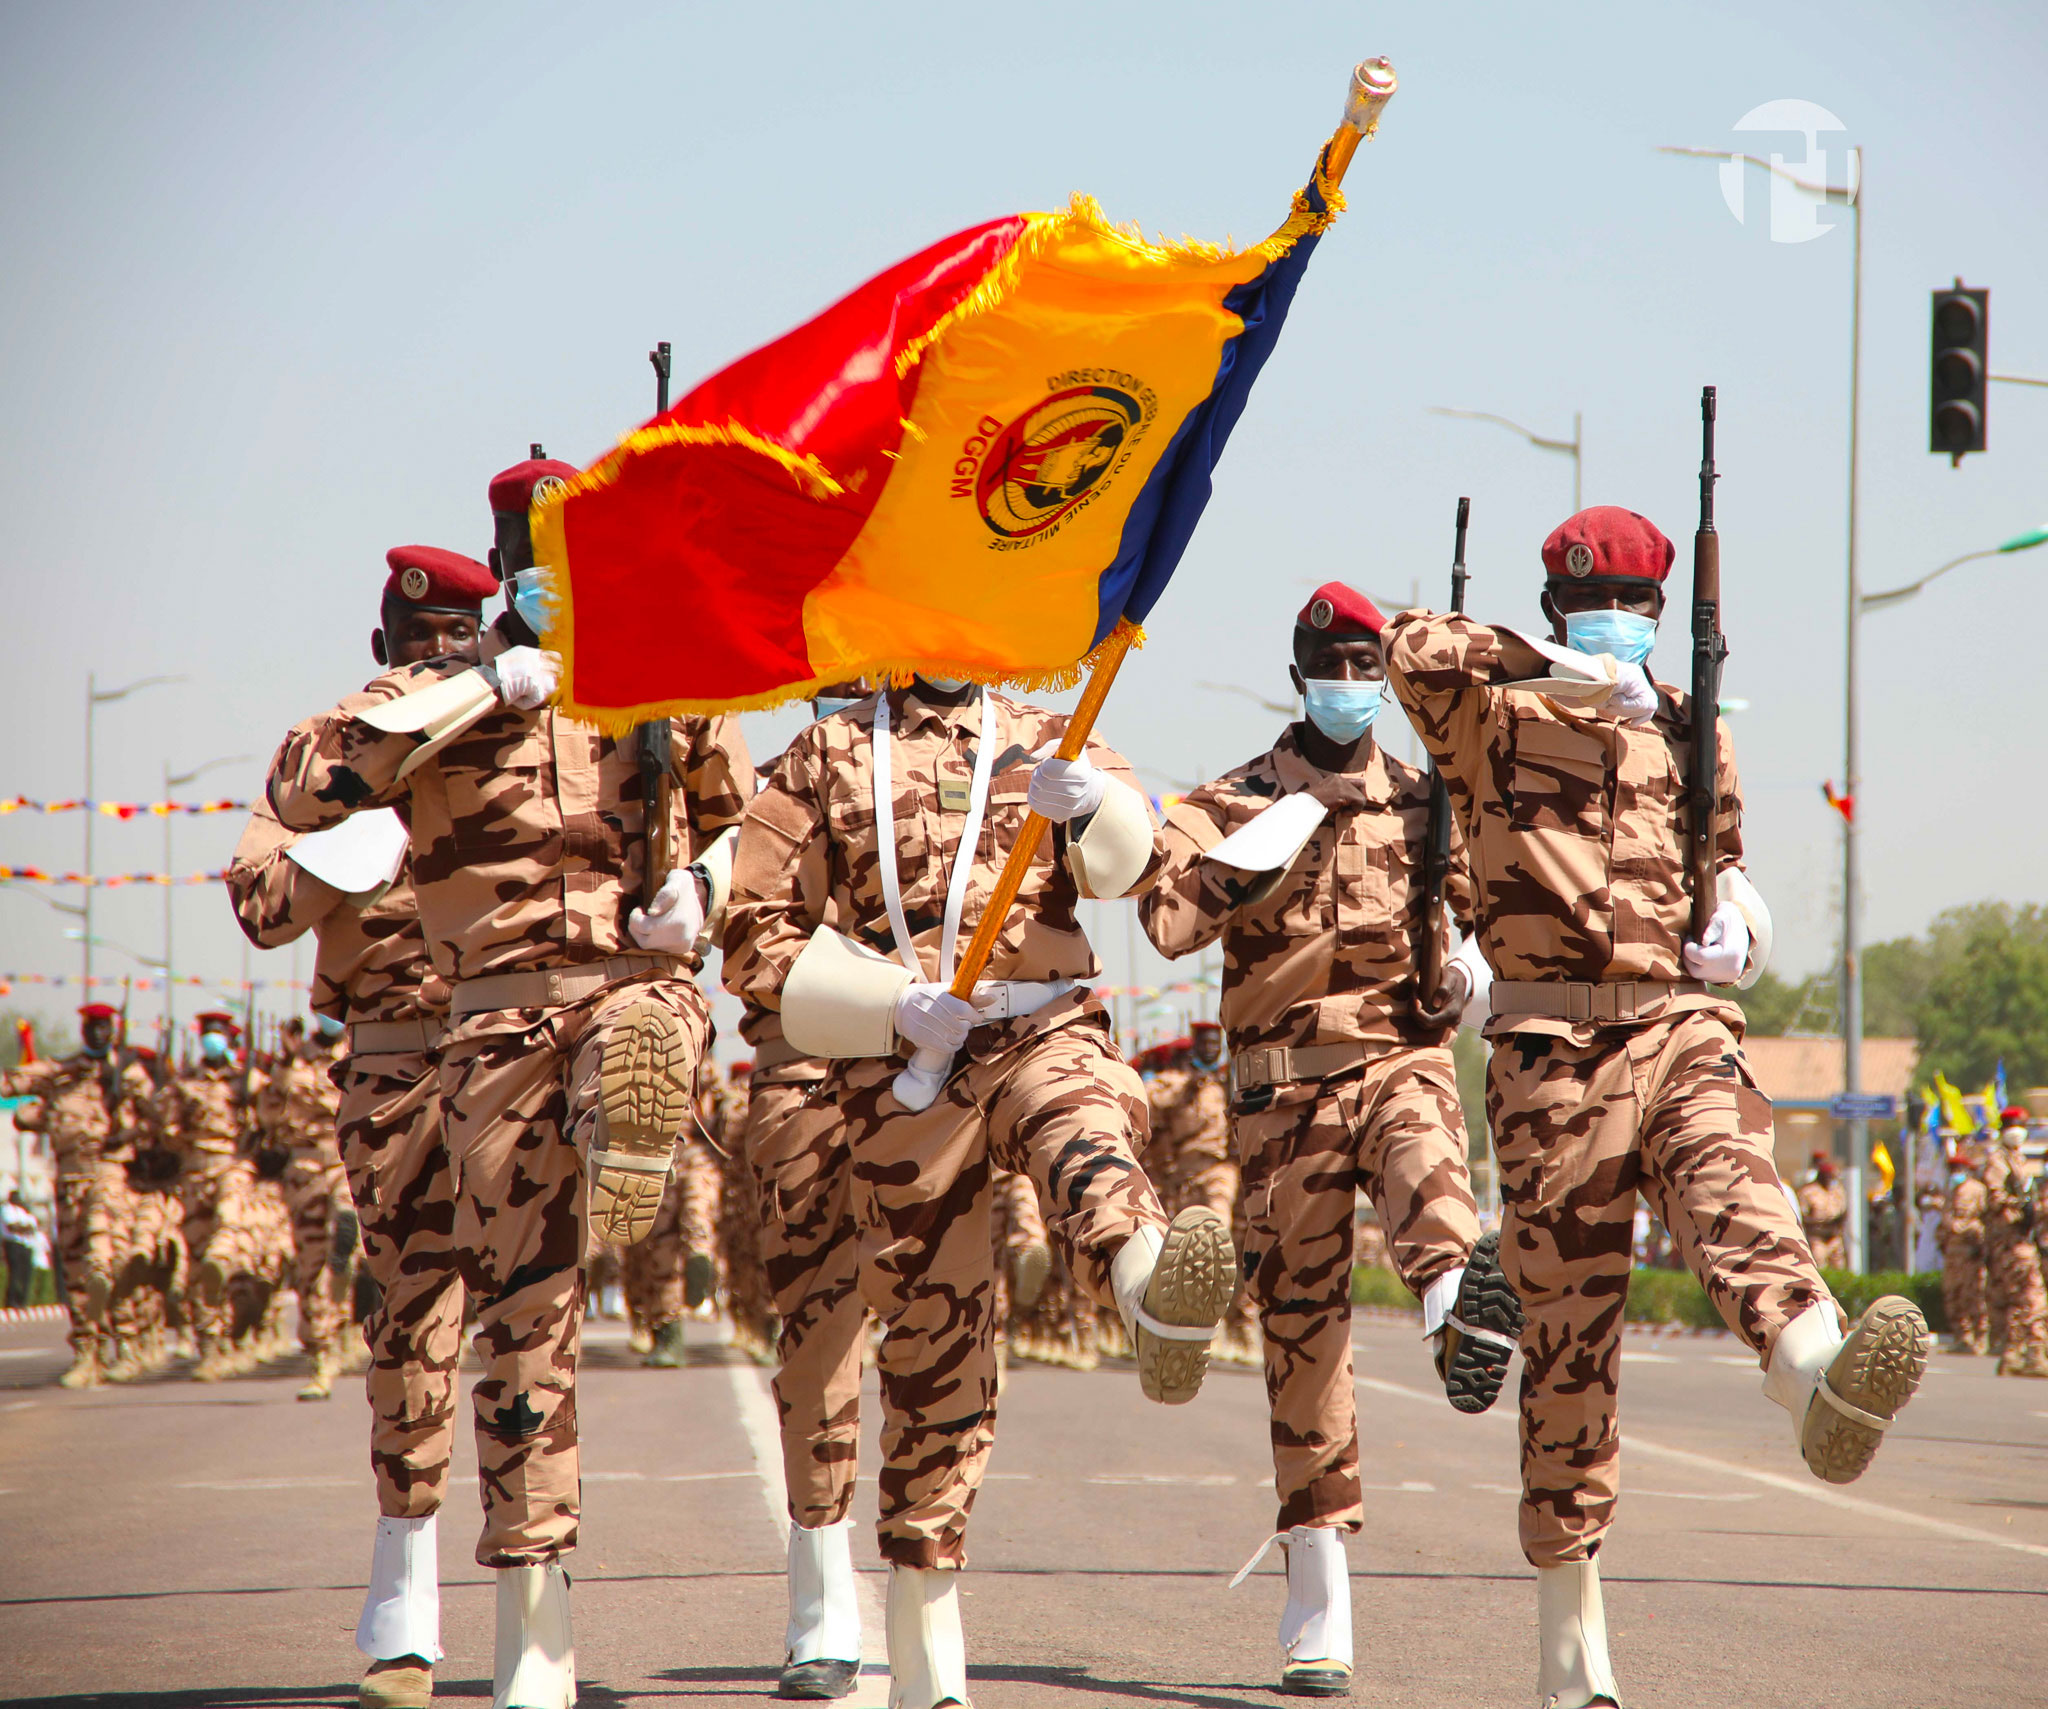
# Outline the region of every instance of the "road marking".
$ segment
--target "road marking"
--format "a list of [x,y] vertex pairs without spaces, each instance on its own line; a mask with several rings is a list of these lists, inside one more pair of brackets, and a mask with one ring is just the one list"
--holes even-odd
[[1436,1486],[1430,1482],[1410,1480],[1392,1484],[1382,1483],[1361,1483],[1360,1488],[1365,1491],[1384,1493],[1436,1493]]
[[9,1403],[0,1407],[0,1412],[15,1412],[33,1409],[37,1403],[25,1400]]
[[1177,1474],[1121,1473],[1090,1475],[1083,1480],[1090,1485],[1125,1486],[1183,1486],[1207,1488],[1232,1487],[1239,1482],[1236,1476],[1228,1474]]
[[[1812,1479],[1803,1481],[1730,1463],[1689,1451],[1652,1442],[1625,1431],[1621,1441],[1624,1450],[1724,1475],[1746,1479],[1824,1505],[1877,1518],[1912,1525],[1936,1534],[2048,1559],[2048,1546],[2038,1545],[1842,1493],[1838,1488]],[[1443,1396],[1377,1379],[1354,1377],[1358,1386],[1441,1409]],[[1476,1415],[1485,1422],[1515,1428],[1519,1422],[1516,1414],[1511,1412]]]
[[1658,1353],[1624,1350],[1620,1354],[1621,1362],[1628,1363],[1661,1364],[1669,1365],[1685,1362],[1675,1356]]
[[[741,1424],[753,1454],[762,1497],[779,1536],[786,1544],[790,1528],[778,1416],[765,1373],[751,1365],[734,1364],[726,1367]],[[862,1627],[862,1671],[853,1692],[840,1701],[849,1709],[886,1709],[889,1694],[884,1599],[880,1573],[855,1572],[856,1592]]]
[[1631,1486],[1627,1492],[1631,1499],[1638,1497],[1650,1497],[1722,1503],[1734,1503],[1749,1502],[1763,1499],[1761,1492],[1745,1491],[1718,1493],[1689,1492],[1649,1489]]
[[12,1349],[0,1351],[0,1359],[19,1359],[52,1358],[57,1356],[58,1349],[31,1349]]
[[256,1478],[236,1480],[212,1480],[188,1482],[177,1485],[178,1489],[214,1492],[258,1492],[317,1489],[354,1489],[366,1486],[367,1480],[356,1478],[302,1478]]

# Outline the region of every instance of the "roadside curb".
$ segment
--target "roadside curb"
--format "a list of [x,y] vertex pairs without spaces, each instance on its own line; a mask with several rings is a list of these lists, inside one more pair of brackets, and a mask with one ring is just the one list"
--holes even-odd
[[35,1323],[62,1322],[66,1317],[65,1308],[57,1303],[17,1308],[0,1308],[0,1325],[11,1325]]

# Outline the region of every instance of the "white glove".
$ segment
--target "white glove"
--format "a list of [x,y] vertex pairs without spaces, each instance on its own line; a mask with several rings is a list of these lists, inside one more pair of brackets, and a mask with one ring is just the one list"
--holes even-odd
[[1659,704],[1658,692],[1640,665],[1617,661],[1617,678],[1612,692],[1602,703],[1603,708],[1633,725],[1644,725],[1654,716]]
[[949,986],[916,981],[906,986],[896,998],[892,1015],[897,1034],[919,1048],[940,1052],[950,1057],[961,1049],[979,1019],[973,1006],[951,994]]
[[1101,805],[1106,787],[1106,778],[1084,757],[1070,762],[1054,757],[1042,761],[1034,768],[1027,791],[1027,806],[1055,824],[1064,824],[1092,813]]
[[500,695],[507,706],[523,710],[537,710],[553,699],[560,683],[560,659],[558,654],[538,648],[514,647],[500,655],[493,665],[498,678]]
[[1726,985],[1735,983],[1743,973],[1750,955],[1751,935],[1745,919],[1732,903],[1724,901],[1717,906],[1699,943],[1685,942],[1682,953],[1685,968],[1694,978],[1713,984]]
[[642,949],[674,955],[688,954],[701,936],[704,924],[704,910],[699,879],[694,868],[673,868],[648,908],[634,908],[627,917],[630,936]]

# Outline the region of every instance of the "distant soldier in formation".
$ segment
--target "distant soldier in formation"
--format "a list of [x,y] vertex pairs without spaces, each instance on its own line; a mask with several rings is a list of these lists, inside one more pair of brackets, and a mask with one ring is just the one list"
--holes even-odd
[[[1190,1205],[1202,1205],[1216,1212],[1232,1229],[1233,1245],[1242,1253],[1248,1232],[1243,1212],[1239,1163],[1232,1140],[1228,1083],[1231,1068],[1220,1023],[1199,1018],[1191,1023],[1188,1044],[1152,1077],[1147,1087],[1154,1132],[1153,1154],[1163,1158],[1162,1197],[1172,1214]],[[1260,1357],[1256,1310],[1251,1287],[1239,1285],[1217,1355],[1240,1360]]]
[[729,1064],[726,1081],[713,1100],[711,1136],[715,1141],[719,1172],[718,1243],[724,1260],[725,1306],[736,1346],[760,1363],[774,1358],[775,1312],[762,1260],[762,1214],[758,1177],[745,1156],[744,1137],[749,1102],[748,1089],[754,1063],[743,1059]]
[[1800,1187],[1797,1195],[1803,1227],[1816,1264],[1822,1267],[1845,1268],[1847,1263],[1845,1233],[1849,1207],[1848,1191],[1838,1182],[1838,1170],[1830,1154],[1814,1151],[1810,1176]]
[[1852,1327],[1827,1291],[1774,1167],[1772,1109],[1741,1054],[1742,1012],[1724,987],[1760,978],[1770,947],[1770,913],[1743,870],[1742,803],[1726,724],[1715,718],[1714,894],[1701,936],[1692,938],[1686,787],[1695,724],[1687,697],[1647,674],[1675,549],[1646,517],[1603,505],[1573,515],[1542,544],[1544,636],[1420,610],[1387,626],[1388,678],[1451,790],[1475,884],[1476,939],[1492,972],[1488,1113],[1501,1173],[1503,1265],[1529,1316],[1523,1340],[1521,1546],[1538,1573],[1539,1696],[1562,1709],[1620,1701],[1608,1655],[1596,1559],[1619,1502],[1619,1300],[1628,1283],[1635,1199],[1647,1195],[1686,1264],[1765,1370],[1764,1393],[1787,1410],[1802,1457],[1815,1476],[1838,1484],[1858,1478],[1920,1381],[1930,1340],[1918,1309],[1896,1295],[1877,1300]]
[[44,1134],[55,1168],[55,1245],[74,1361],[59,1381],[68,1389],[98,1386],[113,1358],[106,1313],[112,1283],[113,1233],[96,1213],[96,1185],[106,1146],[122,1130],[124,1109],[133,1101],[147,1102],[153,1092],[148,1078],[134,1062],[123,1063],[116,1052],[119,1011],[103,1003],[88,1003],[79,1009],[81,1048],[69,1057],[32,1062],[0,1075],[0,1095],[36,1098],[40,1107],[33,1115],[17,1111],[17,1125]]
[[257,1120],[270,1147],[286,1155],[281,1187],[291,1214],[292,1285],[298,1297],[300,1345],[313,1367],[299,1399],[325,1400],[347,1355],[341,1342],[350,1329],[354,1251],[358,1230],[336,1135],[339,1095],[331,1075],[343,1023],[337,1018],[319,1015],[310,1037],[302,1019],[293,1016],[284,1023],[280,1058],[258,1096]]
[[[582,1261],[593,1239],[634,1242],[650,1234],[710,1034],[709,1004],[695,977],[726,900],[729,838],[752,791],[752,773],[736,717],[670,719],[665,735],[675,799],[669,824],[648,824],[638,764],[641,738],[615,739],[555,708],[560,661],[537,645],[547,594],[528,523],[536,488],[577,477],[574,468],[535,457],[501,473],[489,486],[497,542],[491,557],[511,607],[482,636],[477,667],[448,656],[391,670],[289,736],[270,769],[268,801],[287,830],[317,832],[365,809],[392,806],[409,827],[417,909],[452,1018],[439,1048],[438,1089],[456,1193],[453,1242],[480,1316],[476,1341],[486,1369],[472,1392],[485,1520],[476,1560],[495,1571],[498,1620],[493,1692],[499,1705],[562,1709],[575,1698],[569,1583],[561,1557],[576,1544],[580,1509],[576,1372],[582,1321]],[[652,858],[670,873],[646,907],[636,906]]]
[[[1358,591],[1335,581],[1319,588],[1295,618],[1290,673],[1307,711],[1268,751],[1184,796],[1167,815],[1165,869],[1140,906],[1145,931],[1162,954],[1179,958],[1220,940],[1224,950],[1222,1009],[1237,1100],[1233,1113],[1247,1205],[1244,1265],[1261,1320],[1278,1508],[1276,1538],[1286,1549],[1288,1597],[1280,1628],[1283,1692],[1329,1696],[1348,1691],[1353,1657],[1345,1540],[1365,1523],[1350,1333],[1357,1194],[1370,1194],[1404,1282],[1420,1300],[1452,1403],[1477,1412],[1495,1399],[1521,1322],[1489,1240],[1481,1242],[1450,1038],[1475,987],[1476,954],[1455,962],[1444,944],[1445,991],[1420,992],[1417,953],[1426,919],[1422,873],[1430,779],[1388,753],[1372,734],[1386,685],[1382,614]],[[1220,1115],[1223,1087],[1213,1068],[1189,1065],[1193,1092]],[[1458,857],[1449,881],[1451,913],[1470,919],[1471,884]]]
[[1988,1194],[1983,1177],[1983,1160],[1974,1147],[1964,1144],[1952,1173],[1937,1234],[1942,1256],[1942,1286],[1944,1310],[1955,1351],[1982,1356],[1988,1349],[1988,1292],[1986,1233]]
[[2042,1258],[2033,1233],[2033,1195],[2037,1169],[2021,1153],[2028,1134],[2026,1110],[2017,1106],[2005,1109],[1997,1142],[1987,1148],[1985,1230],[1986,1263],[1993,1295],[2002,1300],[2003,1348],[1997,1368],[1998,1375],[2048,1378],[2048,1290],[2044,1290]]

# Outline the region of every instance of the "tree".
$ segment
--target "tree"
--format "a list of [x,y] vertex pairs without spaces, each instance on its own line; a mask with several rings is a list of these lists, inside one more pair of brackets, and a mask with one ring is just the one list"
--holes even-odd
[[2048,909],[1988,902],[1950,911],[1936,918],[1928,934],[1928,975],[1916,1015],[1922,1061],[1968,1089],[1987,1082],[2002,1059],[2014,1088],[2048,1084]]

